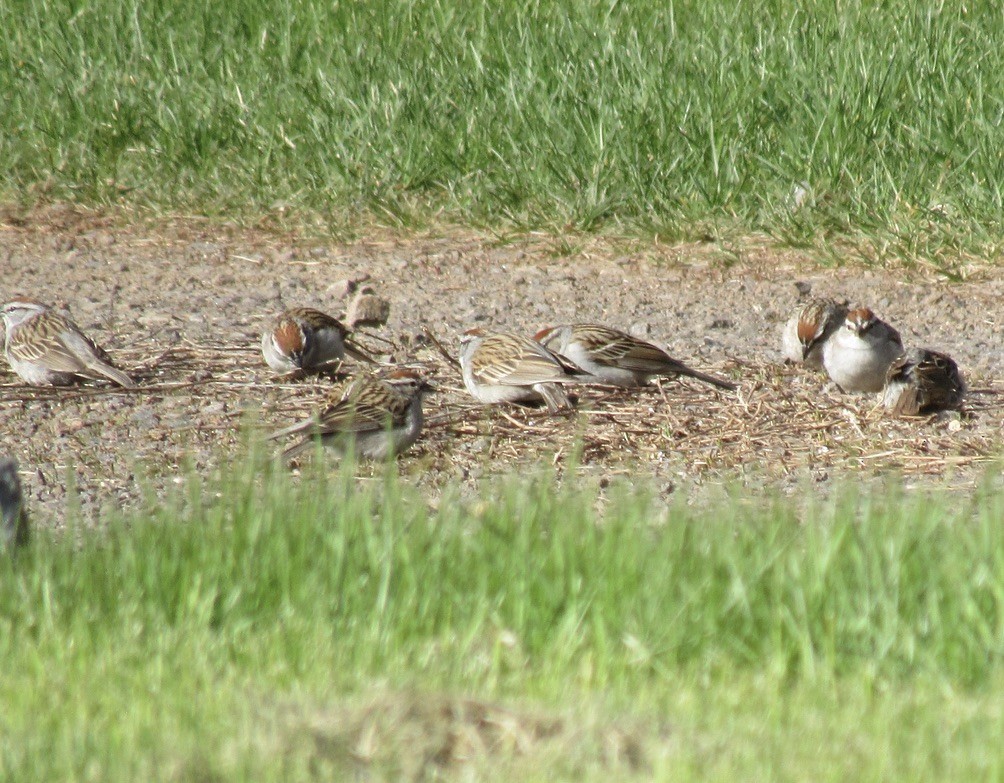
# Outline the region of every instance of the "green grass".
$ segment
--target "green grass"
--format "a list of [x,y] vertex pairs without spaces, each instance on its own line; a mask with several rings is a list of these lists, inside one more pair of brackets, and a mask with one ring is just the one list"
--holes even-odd
[[[602,516],[589,486],[524,478],[467,503],[449,494],[434,509],[399,479],[358,482],[347,475],[307,476],[301,489],[258,468],[192,490],[184,499],[111,524],[105,532],[40,533],[29,550],[0,562],[0,778],[42,780],[233,780],[342,778],[360,767],[388,778],[454,773],[431,762],[430,739],[455,712],[428,706],[461,695],[512,706],[518,714],[556,716],[563,729],[527,753],[470,761],[475,779],[495,779],[501,763],[512,780],[607,779],[612,772],[670,779],[966,779],[1003,771],[998,740],[1004,727],[1004,501],[998,489],[959,496],[846,492],[800,509],[790,502],[731,496],[704,507],[664,506],[640,492],[612,487]],[[612,726],[633,738],[642,760],[630,764],[609,751]],[[376,744],[377,752],[361,762],[359,746]]]
[[[937,257],[962,251],[991,252],[1001,241],[1004,87],[1004,20],[996,3],[886,2],[797,3],[783,0],[646,3],[470,2],[447,0],[324,2],[315,0],[178,2],[7,0],[0,2],[0,161],[0,194],[18,201],[53,198],[256,217],[274,208],[343,229],[371,219],[406,226],[446,220],[506,229],[611,230],[692,238],[722,230],[765,230],[795,245],[864,234],[875,239],[872,252]],[[802,180],[812,185],[805,207],[793,213],[788,202]]]

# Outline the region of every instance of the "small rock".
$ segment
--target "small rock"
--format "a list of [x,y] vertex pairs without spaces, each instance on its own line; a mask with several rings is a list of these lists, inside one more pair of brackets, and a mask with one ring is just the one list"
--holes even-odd
[[357,290],[360,284],[370,279],[369,273],[361,273],[350,278],[339,280],[328,286],[325,290],[326,295],[336,299],[341,300],[346,298]]

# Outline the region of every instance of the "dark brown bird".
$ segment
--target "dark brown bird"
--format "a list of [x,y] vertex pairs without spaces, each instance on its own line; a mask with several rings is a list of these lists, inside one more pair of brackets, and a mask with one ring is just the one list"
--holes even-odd
[[882,404],[895,416],[910,416],[960,408],[967,389],[956,362],[946,354],[929,349],[919,348],[910,351],[892,363],[887,373]]
[[29,526],[27,512],[24,506],[17,462],[11,458],[0,458],[0,533],[4,547],[11,549],[25,545],[29,538]]

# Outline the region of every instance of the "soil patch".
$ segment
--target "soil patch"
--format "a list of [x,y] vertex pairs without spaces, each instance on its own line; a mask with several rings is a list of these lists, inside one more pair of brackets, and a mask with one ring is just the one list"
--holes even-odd
[[[490,236],[392,237],[341,243],[190,220],[151,224],[61,208],[0,221],[0,299],[19,292],[68,307],[76,321],[141,383],[131,392],[93,384],[68,389],[30,389],[0,365],[0,431],[4,451],[18,458],[35,520],[58,526],[72,501],[93,521],[106,510],[137,505],[142,475],[158,493],[181,479],[190,464],[202,474],[223,467],[242,449],[242,422],[265,432],[309,415],[332,383],[324,377],[295,382],[276,378],[259,356],[261,327],[280,309],[302,303],[340,314],[346,280],[368,274],[370,284],[393,304],[386,328],[360,335],[360,341],[383,360],[423,367],[442,390],[428,401],[429,432],[400,462],[403,475],[432,492],[452,481],[476,491],[479,479],[544,459],[561,468],[575,452],[577,469],[605,480],[618,475],[649,476],[667,493],[679,487],[736,481],[794,491],[808,483],[824,487],[836,476],[904,474],[909,484],[940,482],[970,488],[1001,453],[1004,350],[1004,278],[992,264],[972,269],[966,281],[952,281],[923,269],[826,268],[799,251],[773,249],[755,237],[726,251],[712,243],[678,246],[528,236],[504,242]],[[461,332],[473,325],[534,333],[543,326],[573,320],[602,322],[663,344],[678,359],[739,382],[738,393],[722,393],[695,382],[668,382],[636,394],[583,388],[576,413],[555,418],[533,409],[480,407],[467,397],[457,372],[426,339],[427,328],[454,352]],[[895,421],[876,409],[875,397],[842,395],[821,376],[780,362],[780,326],[807,290],[866,304],[899,328],[907,344],[939,348],[956,357],[972,389],[965,414]],[[76,491],[66,491],[71,471]]]

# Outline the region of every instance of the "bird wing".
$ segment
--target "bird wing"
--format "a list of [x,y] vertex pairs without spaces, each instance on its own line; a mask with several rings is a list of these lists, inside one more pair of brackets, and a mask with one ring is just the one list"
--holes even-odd
[[43,365],[51,371],[71,374],[92,379],[106,378],[126,388],[134,387],[132,379],[113,365],[107,353],[90,339],[70,320],[54,312],[47,312],[22,324],[7,345],[7,351],[14,359]]
[[919,397],[918,390],[914,385],[903,383],[898,383],[895,388],[898,390],[898,394],[895,398],[891,411],[894,416],[914,416],[918,414],[922,406],[922,403]]
[[[351,330],[339,320],[317,309],[305,307],[291,309],[288,313],[291,317],[308,325],[310,329],[305,333],[307,341],[312,343],[315,338],[310,332],[315,332],[325,329],[336,330],[342,339],[345,352],[356,360],[373,364],[377,363],[360,345],[351,338]],[[308,347],[304,346],[304,354],[309,351]]]
[[347,327],[337,319],[317,309],[306,307],[290,309],[287,314],[295,319],[302,321],[315,330],[326,329],[332,329],[336,330],[344,337],[349,331]]
[[583,372],[535,341],[513,334],[497,334],[486,337],[472,358],[472,373],[480,383],[519,386],[530,386],[535,384],[568,380],[571,375]]
[[592,355],[600,363],[636,372],[653,373],[675,372],[686,369],[685,365],[673,359],[666,352],[654,345],[628,336],[624,336],[603,346]]
[[686,372],[690,368],[672,358],[663,350],[653,344],[625,333],[598,326],[589,326],[588,331],[591,344],[591,358],[603,365],[631,371],[652,374]]
[[693,369],[672,357],[658,346],[625,333],[595,325],[584,326],[580,338],[590,343],[590,358],[599,364],[624,370],[652,375],[672,376],[681,375],[697,379],[723,389],[734,390],[736,385]]
[[41,364],[56,372],[79,373],[86,372],[86,365],[83,359],[90,355],[93,359],[107,360],[107,355],[72,324],[54,313],[48,313],[25,322],[20,326],[10,340],[6,350],[17,360]]
[[270,434],[267,439],[272,440],[305,431],[310,438],[319,435],[335,435],[341,433],[357,433],[384,429],[388,426],[403,426],[407,416],[409,401],[407,397],[376,378],[362,377],[355,380],[340,390],[336,390],[326,405],[311,417]]
[[389,426],[402,426],[406,420],[410,399],[376,377],[362,377],[353,382],[339,399],[326,406],[319,414],[317,433],[328,434],[362,432],[385,429]]
[[936,351],[926,350],[916,372],[928,381],[921,390],[922,405],[949,408],[955,407],[960,403],[965,392],[965,384],[955,361],[947,355]]

